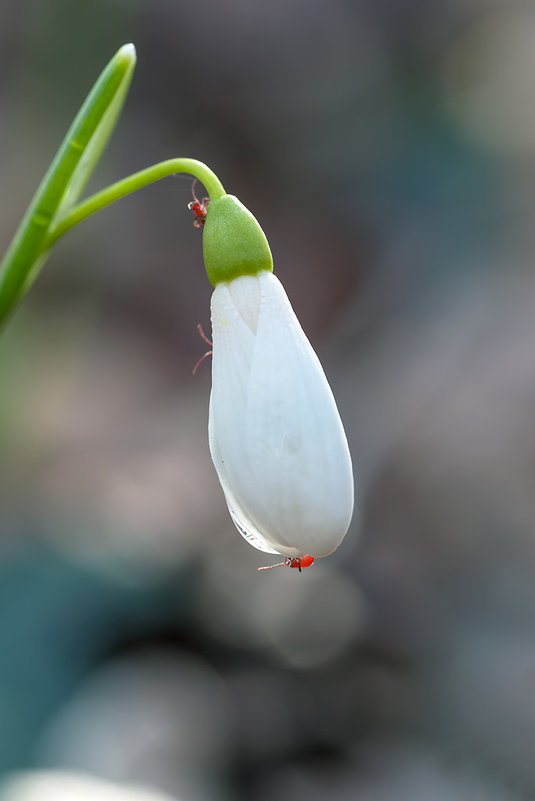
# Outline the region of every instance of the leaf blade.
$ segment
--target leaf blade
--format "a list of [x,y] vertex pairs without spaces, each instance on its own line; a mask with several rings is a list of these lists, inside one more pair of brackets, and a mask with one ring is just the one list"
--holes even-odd
[[0,266],[0,322],[4,320],[17,302],[32,284],[46,258],[42,248],[48,232],[76,203],[115,127],[129,87],[136,61],[134,45],[129,44],[121,47],[102,72],[79,110],[38,188]]

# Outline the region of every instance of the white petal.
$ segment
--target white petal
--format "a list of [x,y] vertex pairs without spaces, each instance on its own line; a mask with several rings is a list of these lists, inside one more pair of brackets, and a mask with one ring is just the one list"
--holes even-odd
[[[251,360],[255,345],[255,336],[260,306],[260,289],[257,277],[245,276],[239,280],[218,284],[212,296],[212,337],[214,345],[214,353],[212,367],[212,388],[209,417],[209,442],[211,455],[234,523],[244,538],[257,549],[270,553],[281,553],[262,534],[254,524],[254,510],[244,508],[245,502],[244,497],[255,493],[251,475],[247,467],[248,457],[243,429],[249,384]],[[236,498],[233,487],[240,487],[240,498]],[[213,410],[217,408],[217,424]],[[230,478],[227,473],[230,467]]]
[[239,502],[235,499],[233,491],[227,478],[223,460],[221,456],[215,433],[212,412],[212,401],[210,398],[209,424],[208,428],[209,434],[209,443],[211,456],[218,475],[219,480],[224,492],[230,515],[236,527],[241,535],[252,545],[257,549],[264,552],[275,554],[279,554],[281,552],[268,545],[267,541],[252,523],[250,519],[245,516],[243,511],[240,507]]
[[210,434],[212,455],[232,514],[238,526],[249,531],[252,544],[290,556],[309,554],[323,557],[338,547],[348,528],[353,508],[353,482],[349,450],[334,399],[319,362],[300,326],[280,282],[270,272],[264,271],[255,277],[245,276],[216,288],[212,301],[214,355]]

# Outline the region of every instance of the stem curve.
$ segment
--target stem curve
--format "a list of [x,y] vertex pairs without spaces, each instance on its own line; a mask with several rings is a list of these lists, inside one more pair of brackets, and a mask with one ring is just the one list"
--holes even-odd
[[189,173],[199,180],[205,187],[212,200],[222,197],[225,193],[223,186],[213,171],[200,161],[188,158],[174,158],[153,165],[113,184],[96,193],[77,205],[49,231],[43,243],[41,253],[45,252],[61,237],[73,227],[95,213],[129,194],[165,177],[179,173]]

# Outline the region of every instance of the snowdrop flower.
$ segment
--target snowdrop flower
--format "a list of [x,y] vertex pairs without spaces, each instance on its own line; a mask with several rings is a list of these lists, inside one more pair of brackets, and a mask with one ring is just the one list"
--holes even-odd
[[212,202],[208,209],[203,241],[205,263],[209,277],[215,287],[211,304],[213,340],[212,389],[209,416],[209,439],[211,455],[234,523],[243,537],[259,550],[285,556],[298,567],[304,554],[322,558],[337,548],[349,527],[353,509],[353,476],[348,445],[333,395],[318,359],[302,329],[279,280],[273,275],[270,248],[256,220],[236,199],[228,195]]

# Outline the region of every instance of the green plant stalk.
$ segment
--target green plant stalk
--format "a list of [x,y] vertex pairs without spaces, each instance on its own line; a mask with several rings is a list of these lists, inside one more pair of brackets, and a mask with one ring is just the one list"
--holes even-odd
[[203,163],[197,160],[188,158],[174,158],[151,166],[109,186],[91,196],[76,206],[64,217],[51,227],[42,245],[42,251],[46,252],[55,242],[73,227],[91,215],[133,192],[165,177],[179,173],[189,173],[203,183],[212,201],[225,195],[225,190],[216,175]]
[[47,258],[52,245],[73,227],[94,213],[127,195],[151,183],[169,175],[186,172],[191,174],[204,184],[212,201],[225,197],[225,190],[215,174],[202,162],[187,158],[176,158],[159,163],[115,183],[77,204],[78,199],[115,126],[127,93],[136,61],[135,48],[130,44],[122,47],[103,70],[78,113],[34,197],[0,266],[0,324],[4,320],[31,285]]
[[36,193],[0,265],[0,321],[4,320],[19,299],[30,286],[46,258],[46,249],[44,245],[50,229],[54,227],[59,219],[67,215],[78,199],[114,128],[123,105],[131,80],[136,61],[135,47],[130,44],[122,47],[109,62],[97,80],[75,118]]

